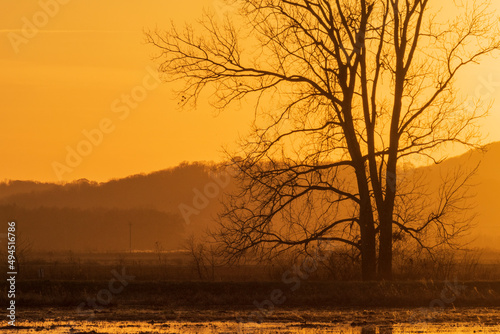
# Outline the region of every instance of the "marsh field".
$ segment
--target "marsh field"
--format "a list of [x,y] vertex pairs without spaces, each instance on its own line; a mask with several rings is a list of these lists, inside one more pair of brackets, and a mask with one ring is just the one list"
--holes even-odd
[[[26,310],[21,313],[24,319],[17,324],[17,330],[10,327],[2,327],[2,333],[79,333],[83,334],[108,333],[124,333],[137,334],[156,333],[160,334],[187,333],[260,333],[264,334],[279,333],[301,333],[305,334],[320,333],[347,333],[351,334],[400,333],[498,333],[500,328],[498,324],[500,309],[469,308],[451,309],[424,314],[421,309],[386,308],[366,310],[344,309],[331,311],[325,310],[306,310],[296,309],[276,312],[273,316],[260,323],[246,323],[237,320],[246,312],[226,310],[195,310],[148,309],[131,307],[104,312],[91,320],[73,317],[69,309],[51,309]],[[138,319],[130,322],[131,316]],[[171,319],[177,316],[177,320]]]
[[[3,319],[0,331],[7,333],[239,333],[487,333],[500,332],[500,282],[491,279],[497,266],[484,255],[475,262],[451,261],[447,272],[443,272],[440,280],[430,280],[413,273],[415,279],[402,275],[400,279],[390,282],[368,282],[334,279],[328,268],[322,266],[313,271],[306,271],[301,262],[260,264],[254,263],[232,267],[217,267],[201,266],[203,275],[200,279],[197,265],[191,255],[185,252],[134,252],[130,253],[96,253],[92,254],[64,253],[41,254],[44,262],[33,255],[21,262],[16,289],[16,329],[7,326],[7,321]],[[7,285],[2,283],[0,300],[7,306]],[[348,274],[350,268],[339,268],[337,274]],[[447,267],[439,263],[441,270]]]

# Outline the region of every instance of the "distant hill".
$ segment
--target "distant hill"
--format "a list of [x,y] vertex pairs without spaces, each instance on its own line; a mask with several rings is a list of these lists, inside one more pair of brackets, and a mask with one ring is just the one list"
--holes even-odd
[[[185,163],[176,167],[148,174],[134,175],[126,178],[97,183],[85,179],[66,184],[39,183],[31,181],[11,181],[0,184],[0,217],[4,220],[14,216],[23,226],[27,237],[37,241],[33,244],[40,249],[69,247],[75,250],[100,249],[128,249],[128,221],[137,227],[137,243],[133,247],[139,249],[151,249],[156,241],[163,241],[165,249],[173,249],[179,246],[180,242],[186,234],[202,232],[205,228],[213,223],[213,219],[220,208],[219,196],[223,191],[229,191],[235,186],[233,182],[215,188],[219,195],[212,198],[207,197],[200,210],[186,221],[179,210],[180,205],[193,206],[193,202],[200,193],[204,195],[207,186],[216,184],[213,165],[205,163]],[[498,172],[500,164],[500,143],[491,143],[486,153],[474,151],[449,159],[438,165],[423,167],[418,169],[431,183],[436,184],[439,178],[458,168],[471,169],[481,161],[480,168],[473,181],[477,186],[476,207],[479,214],[477,227],[475,234],[477,245],[500,249],[500,207],[499,202],[500,176]],[[64,236],[64,240],[56,236]],[[105,240],[109,241],[108,247]]]
[[487,145],[485,153],[474,151],[447,160],[439,167],[443,170],[447,170],[460,166],[465,167],[470,169],[480,163],[477,175],[473,178],[473,183],[478,186],[475,190],[476,195],[475,199],[476,211],[478,215],[477,226],[473,236],[476,238],[475,245],[486,248],[500,249],[500,142],[498,142]]
[[190,215],[188,225],[178,210],[180,204],[192,205],[195,194],[194,189],[199,188],[202,192],[204,186],[214,181],[208,164],[192,163],[145,175],[136,175],[103,183],[81,180],[66,184],[41,183],[30,181],[11,181],[0,184],[0,219],[4,221],[15,219],[22,230],[22,237],[32,243],[34,249],[45,250],[70,250],[79,251],[94,250],[105,251],[129,249],[129,223],[132,223],[132,248],[141,250],[153,249],[158,241],[165,250],[181,248],[185,233],[201,232],[210,221],[218,204],[217,199],[211,199],[203,210],[197,215]]
[[168,212],[176,212],[180,203],[192,201],[194,187],[199,188],[212,181],[209,175],[209,166],[201,163],[183,164],[176,167],[148,174],[135,175],[125,178],[99,183],[83,179],[67,184],[36,183],[31,181],[11,181],[0,185],[0,204],[14,204],[28,208],[36,208],[41,206],[56,207],[64,207],[86,209],[101,207],[121,209],[136,208],[145,208]]
[[471,181],[474,186],[473,193],[476,195],[472,202],[475,207],[474,211],[477,213],[477,224],[474,230],[471,234],[473,240],[473,245],[485,248],[500,249],[500,156],[500,142],[495,142],[490,144],[485,147],[485,152],[474,150],[458,156],[450,158],[438,165],[433,165],[421,168],[428,183],[437,183],[442,178],[459,169],[466,170],[471,170],[479,165],[478,170]]

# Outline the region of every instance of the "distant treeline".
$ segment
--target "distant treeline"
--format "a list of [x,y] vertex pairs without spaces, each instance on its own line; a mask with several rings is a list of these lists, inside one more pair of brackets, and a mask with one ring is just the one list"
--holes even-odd
[[112,209],[102,208],[86,209],[43,207],[30,209],[14,205],[2,205],[0,209],[0,221],[10,221],[14,219],[17,223],[18,236],[17,247],[20,254],[38,250],[55,251],[98,251],[127,250],[131,247],[136,250],[154,249],[158,244],[165,249],[178,249],[183,238],[184,226],[179,215],[150,209]]
[[182,164],[174,168],[147,174],[141,174],[100,183],[82,179],[74,182],[63,184],[33,182],[35,181],[10,181],[0,184],[0,204],[15,204],[26,208],[49,207],[64,207],[86,209],[101,207],[122,209],[137,208],[153,209],[166,212],[179,212],[178,206],[182,203],[191,203],[194,196],[193,189],[202,188],[208,183],[213,181],[210,176],[210,169],[212,165],[200,163],[192,163],[190,164]]

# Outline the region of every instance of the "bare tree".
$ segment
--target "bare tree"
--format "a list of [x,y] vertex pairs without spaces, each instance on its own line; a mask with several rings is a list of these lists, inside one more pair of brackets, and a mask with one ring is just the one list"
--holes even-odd
[[211,280],[215,280],[215,271],[216,267],[220,265],[222,261],[221,262],[217,245],[215,243],[207,241],[201,241],[197,239],[193,234],[186,239],[185,248],[190,254],[197,272],[198,276],[200,280],[205,278],[208,276]]
[[16,239],[15,244],[15,264],[16,272],[20,275],[25,270],[21,270],[28,261],[31,255],[33,246],[33,242],[29,238],[25,237],[24,233],[20,232],[18,228],[15,239]]
[[162,242],[156,241],[154,245],[154,251],[155,253],[158,258],[158,263],[161,265],[164,261],[165,263],[164,248]]
[[473,108],[464,105],[454,89],[454,80],[462,69],[500,48],[498,21],[488,10],[488,4],[476,2],[462,6],[455,2],[449,4],[459,13],[453,18],[440,18],[428,0],[242,0],[234,6],[239,6],[239,15],[228,17],[221,23],[208,13],[198,27],[188,26],[180,32],[174,25],[168,32],[150,32],[146,38],[160,50],[161,70],[167,79],[186,84],[178,91],[181,105],[195,104],[202,91],[210,87],[215,89],[212,100],[214,107],[225,110],[231,103],[255,101],[255,122],[251,136],[243,143],[237,159],[231,160],[239,170],[240,191],[230,197],[222,214],[219,237],[229,254],[237,257],[250,250],[268,256],[293,247],[306,247],[320,239],[337,241],[358,250],[361,254],[363,279],[369,280],[378,277],[391,279],[393,237],[394,233],[407,233],[422,241],[429,226],[441,227],[441,237],[448,241],[458,233],[448,233],[457,225],[452,216],[440,214],[459,206],[461,181],[446,183],[438,206],[432,206],[420,229],[412,227],[398,216],[398,187],[400,166],[418,155],[437,163],[441,161],[440,150],[451,143],[478,149],[480,142],[475,122],[487,111],[478,104]]
[[205,256],[205,245],[197,241],[193,234],[187,238],[185,245],[185,249],[188,251],[191,256],[199,278],[201,281],[204,277],[204,272],[206,271]]

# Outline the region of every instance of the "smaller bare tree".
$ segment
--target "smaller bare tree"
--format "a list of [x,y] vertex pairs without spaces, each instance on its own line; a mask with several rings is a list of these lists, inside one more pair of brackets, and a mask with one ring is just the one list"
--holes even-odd
[[201,281],[204,277],[203,273],[205,272],[205,264],[204,259],[205,245],[197,241],[193,234],[186,239],[185,248],[189,253],[193,262],[194,266],[196,269],[199,278]]
[[215,243],[199,241],[193,234],[186,239],[185,248],[189,253],[191,257],[199,279],[202,280],[208,278],[215,281],[215,269],[223,263],[224,261]]

